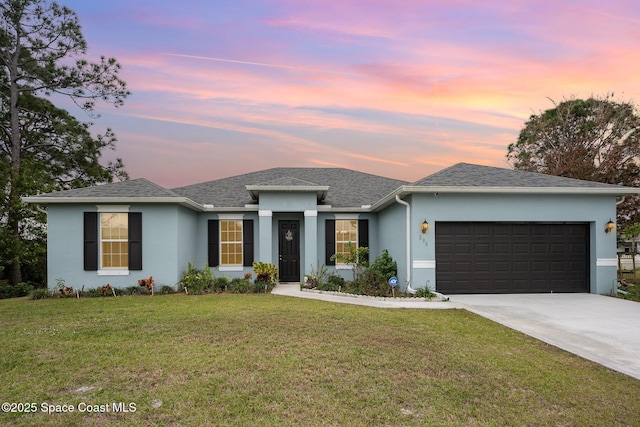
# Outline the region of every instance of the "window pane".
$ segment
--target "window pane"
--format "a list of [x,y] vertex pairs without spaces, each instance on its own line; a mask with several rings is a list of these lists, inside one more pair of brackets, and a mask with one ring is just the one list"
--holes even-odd
[[[336,254],[346,254],[348,253],[346,245],[350,241],[357,249],[357,228],[358,220],[336,220]],[[336,264],[343,264],[343,263],[336,259]]]
[[242,250],[242,221],[236,220],[220,220],[220,265],[242,265],[243,261]]
[[128,213],[100,213],[100,219],[101,227],[100,231],[101,245],[100,247],[101,251],[101,268],[128,268]]

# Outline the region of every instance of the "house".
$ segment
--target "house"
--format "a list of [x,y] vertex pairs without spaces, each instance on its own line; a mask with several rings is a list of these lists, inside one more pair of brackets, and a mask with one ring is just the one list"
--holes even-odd
[[620,197],[639,194],[640,189],[485,166],[460,163],[413,183],[339,168],[275,168],[168,190],[144,179],[51,193],[25,198],[28,203],[46,206],[48,217],[48,280],[51,285],[60,277],[73,286],[97,287],[108,283],[122,288],[136,283],[138,279],[152,275],[158,284],[177,284],[189,262],[214,267],[222,274],[234,277],[252,271],[253,260],[277,264],[282,282],[298,282],[323,263],[338,274],[347,274],[349,266],[331,261],[331,255],[345,250],[347,241],[369,247],[371,259],[386,249],[397,262],[400,288],[429,287],[443,293],[501,293],[568,292],[616,293],[616,236],[615,229],[616,203]]

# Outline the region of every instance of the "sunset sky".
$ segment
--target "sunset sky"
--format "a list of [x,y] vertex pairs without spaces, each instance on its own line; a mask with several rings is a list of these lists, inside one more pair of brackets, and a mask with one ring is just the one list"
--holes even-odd
[[[132,179],[143,177],[170,188],[273,167],[343,167],[412,182],[457,162],[509,167],[505,153],[530,115],[554,107],[551,100],[614,93],[617,100],[640,102],[640,3],[636,0],[439,1],[417,0],[372,1],[284,0],[112,0],[106,1],[58,0],[78,13],[91,58],[101,55],[116,57],[132,94],[120,108],[99,104],[100,117],[92,128],[97,134],[110,126],[118,136],[116,153],[105,153],[105,158],[121,157]],[[80,120],[91,120],[75,111]]]

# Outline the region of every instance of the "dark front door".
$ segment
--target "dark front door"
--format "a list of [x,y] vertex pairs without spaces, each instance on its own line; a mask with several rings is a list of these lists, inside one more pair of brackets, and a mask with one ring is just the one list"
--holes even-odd
[[281,220],[278,222],[279,236],[279,277],[281,282],[300,282],[300,246],[299,221],[295,220]]

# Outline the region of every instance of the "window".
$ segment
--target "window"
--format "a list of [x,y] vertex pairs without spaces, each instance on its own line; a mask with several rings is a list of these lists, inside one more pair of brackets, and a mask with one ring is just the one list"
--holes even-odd
[[220,266],[243,266],[243,220],[220,220]]
[[100,213],[100,269],[128,269],[129,265],[129,239],[128,213]]
[[[351,242],[357,249],[358,245],[358,220],[354,219],[350,220],[335,220],[336,243],[335,252],[337,254],[348,254],[347,243]],[[336,259],[336,265],[344,265],[344,263]]]
[[219,267],[221,271],[241,271],[244,267],[253,265],[254,255],[254,233],[253,220],[247,219],[243,219],[242,215],[232,214],[219,214],[217,219],[208,220],[207,231],[207,252],[208,265],[211,267]]
[[[344,249],[345,244],[350,240],[358,247],[369,247],[369,231],[368,219],[358,219],[358,216],[344,214],[340,215],[336,214],[336,219],[325,219],[325,265],[330,266],[336,265],[336,262],[330,258],[340,249]],[[344,264],[337,264],[344,267],[345,268]],[[368,260],[368,253],[365,258]],[[343,223],[338,226],[341,221]]]
[[99,275],[128,275],[130,270],[142,270],[142,212],[129,212],[129,206],[107,205],[97,205],[98,212],[84,212],[84,244],[83,253],[84,271],[97,271]]

